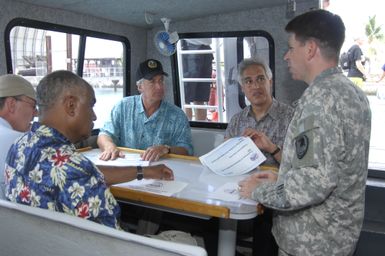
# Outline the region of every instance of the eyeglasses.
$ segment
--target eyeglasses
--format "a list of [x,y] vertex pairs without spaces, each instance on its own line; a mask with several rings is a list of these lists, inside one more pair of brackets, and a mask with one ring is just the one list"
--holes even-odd
[[36,103],[34,103],[24,100],[21,98],[14,97],[15,100],[18,101],[24,102],[28,104],[35,110],[37,110],[37,106]]

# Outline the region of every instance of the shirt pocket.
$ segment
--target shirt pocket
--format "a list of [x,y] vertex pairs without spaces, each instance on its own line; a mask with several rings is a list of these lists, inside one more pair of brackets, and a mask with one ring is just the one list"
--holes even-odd
[[155,144],[158,145],[172,145],[172,134],[170,132],[164,131],[159,133]]

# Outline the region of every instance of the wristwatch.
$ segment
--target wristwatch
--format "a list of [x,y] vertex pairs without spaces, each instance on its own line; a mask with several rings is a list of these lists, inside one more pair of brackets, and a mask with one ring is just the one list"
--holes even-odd
[[137,175],[136,179],[138,180],[142,180],[144,177],[143,169],[142,166],[138,166],[136,167],[137,169]]
[[277,148],[271,153],[270,153],[273,157],[275,155],[279,152],[280,152],[281,149],[278,145]]

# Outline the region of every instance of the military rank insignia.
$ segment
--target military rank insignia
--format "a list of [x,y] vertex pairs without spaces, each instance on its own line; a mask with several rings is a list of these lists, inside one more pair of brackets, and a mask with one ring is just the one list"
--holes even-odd
[[304,134],[296,138],[295,144],[297,157],[298,159],[302,159],[306,154],[308,150],[309,144],[309,138]]

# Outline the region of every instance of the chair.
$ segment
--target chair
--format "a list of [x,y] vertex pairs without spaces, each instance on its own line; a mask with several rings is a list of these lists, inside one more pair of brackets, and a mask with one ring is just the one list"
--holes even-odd
[[122,231],[117,230],[88,220],[58,212],[13,203],[4,200],[0,200],[0,221],[1,225],[0,234],[0,255],[9,255],[28,256],[32,255],[47,256],[71,256],[75,255],[90,256],[112,255],[116,256],[125,255],[136,256],[141,255],[152,256],[174,255],[197,256],[207,256],[206,251],[201,247],[182,244],[145,237]]
[[200,129],[192,129],[192,140],[194,151],[194,155],[199,157],[209,152],[216,147],[221,144],[224,140],[224,131],[222,130],[209,130],[211,131]]

